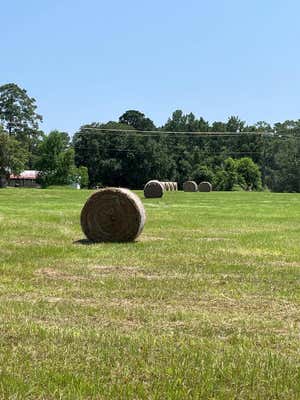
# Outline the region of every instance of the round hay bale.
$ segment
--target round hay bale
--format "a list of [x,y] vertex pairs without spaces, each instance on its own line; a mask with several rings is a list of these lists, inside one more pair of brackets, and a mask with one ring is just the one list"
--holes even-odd
[[174,191],[174,187],[172,182],[168,182],[169,186],[170,190],[169,188],[170,191]]
[[198,187],[196,182],[194,181],[187,181],[183,183],[183,190],[186,192],[196,192],[198,191]]
[[84,233],[89,240],[96,242],[127,242],[135,240],[142,232],[145,222],[146,217],[144,207],[139,197],[128,189],[118,188],[105,188],[94,193],[86,202],[81,212],[81,226]]
[[169,182],[164,182],[165,189],[166,191],[170,191],[170,186]]
[[158,180],[151,180],[147,182],[144,186],[144,188],[145,188],[147,184],[154,182],[158,182],[163,183]]
[[164,192],[164,188],[162,183],[158,181],[149,181],[145,186],[144,190],[144,194],[145,198],[158,198],[162,197]]
[[211,192],[212,190],[212,186],[210,182],[202,181],[204,182],[201,182],[198,186],[198,188],[199,192]]

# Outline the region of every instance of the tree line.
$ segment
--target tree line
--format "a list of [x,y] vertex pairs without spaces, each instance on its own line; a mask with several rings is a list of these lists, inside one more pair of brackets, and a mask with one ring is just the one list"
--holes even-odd
[[236,116],[229,117],[227,121],[208,122],[202,117],[196,118],[194,114],[176,110],[162,126],[157,127],[151,119],[138,110],[129,110],[122,114],[117,121],[97,122],[83,125],[72,137],[66,132],[53,131],[46,135],[39,127],[43,117],[36,112],[37,107],[35,99],[28,96],[27,91],[12,83],[0,86],[0,186],[4,184],[10,172],[18,173],[23,169],[36,169],[40,171],[39,181],[44,186],[56,184],[62,185],[77,182],[87,187],[112,185],[140,189],[150,179],[170,180],[182,183],[189,179],[199,182],[205,180],[210,181],[216,190],[270,190],[280,192],[300,192],[300,120],[291,120],[272,125],[264,121],[260,121],[253,125],[249,125]]

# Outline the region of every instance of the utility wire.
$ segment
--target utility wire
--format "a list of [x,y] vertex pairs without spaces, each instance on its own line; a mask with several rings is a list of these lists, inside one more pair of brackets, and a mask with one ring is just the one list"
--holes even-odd
[[[224,150],[223,152],[208,152],[209,154],[209,156],[221,155],[236,154],[262,154],[262,152],[251,152],[253,151],[237,152]],[[103,151],[108,151],[125,152],[136,153],[140,154],[141,153],[147,153],[150,151],[148,150],[143,150],[129,149],[107,148]],[[204,152],[202,153],[207,153],[204,149]]]
[[84,125],[78,133],[88,133],[85,131],[93,131],[90,133],[95,133],[96,130],[98,134],[108,135],[106,134],[127,134],[124,136],[145,137],[158,137],[171,136],[176,137],[181,136],[185,137],[189,136],[193,137],[243,137],[248,136],[267,137],[279,139],[284,138],[293,138],[300,139],[300,136],[295,133],[284,133],[268,131],[260,132],[247,131],[237,132],[209,132],[173,131],[148,131],[128,129],[114,129],[95,127],[85,127]]
[[142,136],[151,136],[172,135],[176,136],[181,135],[185,136],[189,135],[194,136],[234,136],[236,137],[248,135],[264,136],[275,136],[274,132],[204,132],[198,131],[200,132],[182,131],[148,131],[128,129],[114,129],[95,127],[82,127],[82,131],[89,130],[102,132],[106,134],[109,133],[113,134],[114,133],[125,133],[137,136],[137,134],[142,134]]

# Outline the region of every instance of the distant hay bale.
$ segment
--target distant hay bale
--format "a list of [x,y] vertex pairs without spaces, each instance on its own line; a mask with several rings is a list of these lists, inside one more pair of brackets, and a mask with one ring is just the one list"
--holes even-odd
[[144,194],[145,198],[159,198],[163,196],[164,191],[164,187],[162,183],[158,181],[150,181],[145,185],[144,190]]
[[196,192],[198,191],[198,187],[196,182],[194,181],[187,181],[183,183],[183,190],[186,192]]
[[174,191],[174,187],[172,182],[168,182],[169,186],[169,190],[172,191]]
[[166,191],[170,191],[171,190],[170,183],[171,182],[164,182],[165,188]]
[[89,240],[96,242],[127,242],[135,240],[142,233],[146,218],[144,207],[139,197],[128,189],[118,188],[105,188],[94,193],[86,202],[81,212],[81,226],[84,233]]
[[147,184],[154,182],[157,182],[164,183],[159,181],[159,180],[151,180],[147,182],[144,186],[144,188],[145,188]]
[[199,192],[211,192],[212,190],[212,186],[210,182],[202,181],[204,182],[201,182],[198,186],[198,188]]

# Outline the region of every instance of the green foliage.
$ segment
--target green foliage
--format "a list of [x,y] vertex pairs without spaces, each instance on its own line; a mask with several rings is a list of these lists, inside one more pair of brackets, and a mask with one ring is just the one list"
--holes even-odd
[[230,157],[225,160],[221,169],[219,167],[213,180],[214,185],[215,189],[228,191],[244,189],[245,190],[261,190],[262,187],[261,182],[261,175],[260,171],[258,167],[251,158],[245,157],[235,160]]
[[242,132],[243,129],[245,125],[245,122],[240,120],[238,116],[231,116],[228,120],[227,124],[226,125],[226,131],[231,132]]
[[89,182],[88,171],[87,167],[81,166],[77,168],[74,164],[70,169],[68,176],[68,183],[73,184],[80,184],[81,188],[88,188],[89,186]]
[[140,130],[146,131],[155,130],[156,128],[153,122],[148,118],[146,118],[144,114],[136,110],[127,110],[119,119],[119,123],[127,125],[135,129]]
[[245,190],[261,190],[262,186],[261,177],[261,173],[258,166],[254,163],[252,159],[248,157],[244,157],[236,161],[236,170],[239,176],[240,180],[239,185],[244,186]]
[[89,186],[89,180],[88,171],[87,167],[81,166],[77,168],[77,178],[78,176],[77,182],[80,183],[81,187],[84,188],[88,188]]
[[53,131],[47,136],[45,136],[39,147],[39,157],[36,164],[37,167],[40,172],[39,183],[44,187],[51,185],[63,185],[68,183],[74,166],[74,149],[70,145],[69,137],[67,133],[57,131]]
[[42,121],[42,116],[36,113],[35,99],[28,96],[26,90],[13,83],[11,83],[0,86],[0,121],[9,134],[13,134],[19,137],[23,133],[27,134],[28,132],[38,130],[38,122]]
[[[80,178],[86,186],[87,176],[76,170],[74,164],[88,168],[89,184],[93,186],[100,184],[141,188],[147,180],[155,178],[165,180],[176,180],[181,184],[188,179],[212,181],[215,190],[234,190],[238,188],[253,190],[269,189],[275,191],[300,192],[300,120],[288,120],[272,126],[265,121],[260,121],[253,125],[247,125],[237,116],[231,116],[226,122],[216,121],[210,123],[202,117],[198,118],[192,113],[185,114],[182,110],[175,110],[165,124],[160,128],[156,128],[152,120],[137,110],[129,110],[119,117],[119,122],[97,123],[82,126],[73,139],[75,156],[66,133],[51,134],[47,138],[37,127],[42,118],[36,111],[35,99],[28,96],[26,90],[13,83],[0,86],[0,121],[10,136],[18,141],[9,147],[17,154],[17,142],[21,144],[24,154],[20,154],[20,165],[30,169],[34,168],[42,170],[40,178],[43,185],[56,184],[63,184]],[[224,132],[224,135],[199,137],[192,132]],[[258,134],[262,132],[268,132],[269,136]],[[151,134],[146,131],[156,131]],[[24,157],[27,151],[28,157]]]
[[28,95],[26,90],[13,83],[11,83],[0,86],[0,122],[8,132],[9,134],[14,136],[28,152],[29,156],[27,166],[31,169],[35,161],[37,148],[39,141],[43,134],[39,129],[39,122],[42,122],[42,116],[36,113],[37,106],[36,105],[36,100]]
[[[247,183],[254,189],[259,189],[259,182],[254,179],[254,173],[246,175],[247,167],[253,167],[254,163],[245,165],[245,161],[240,166],[241,174],[237,170],[237,163],[231,158],[224,160],[226,152],[220,157],[210,157],[216,144],[213,138],[193,137],[176,134],[172,135],[162,132],[152,135],[137,133],[111,132],[101,131],[100,128],[111,129],[102,124],[93,124],[83,127],[74,136],[75,159],[76,165],[83,165],[88,168],[91,187],[99,184],[121,186],[132,188],[141,188],[149,179],[176,180],[181,184],[188,179],[192,179],[198,182],[205,180],[213,183],[216,190],[232,190],[234,185],[243,185],[248,190]],[[186,125],[187,121],[191,122],[195,117],[185,116],[180,112],[174,112],[173,120],[183,118],[186,129],[191,129],[191,125]],[[123,124],[119,126],[110,122],[108,125],[114,129],[124,129]],[[206,159],[206,164],[202,162]]]
[[218,190],[229,191],[233,190],[234,186],[239,184],[239,177],[237,171],[236,165],[236,161],[230,157],[225,160],[223,166],[218,168],[215,176],[213,181],[214,187]]
[[7,177],[12,173],[17,174],[21,172],[24,168],[26,162],[28,158],[28,153],[15,138],[10,135],[0,126],[0,187],[5,186]]
[[182,132],[186,131],[187,132],[193,132],[200,131],[204,132],[209,130],[209,126],[208,122],[201,117],[198,121],[193,113],[184,114],[182,110],[177,110],[173,112],[172,117],[168,119],[167,123],[164,125],[163,130],[167,131]]
[[[91,124],[82,127],[75,135],[73,140],[75,152],[75,164],[78,166],[82,165],[87,167],[89,172],[90,186],[98,185],[100,182],[106,185],[121,186],[132,188],[138,188],[143,186],[146,181],[155,176],[159,179],[164,179],[170,175],[174,168],[174,164],[168,155],[168,151],[166,140],[159,135],[154,139],[151,137],[135,134],[134,131],[130,135],[126,133],[104,132],[98,130],[106,125],[96,124]],[[122,130],[124,125],[120,125]]]
[[272,188],[276,191],[296,192],[300,192],[300,139],[299,124],[296,130],[297,133],[286,139],[276,138],[272,147],[272,152],[269,156],[269,161],[267,181],[268,186]]
[[194,170],[192,173],[192,180],[193,180],[199,183],[203,181],[207,181],[212,182],[214,178],[214,174],[212,170],[208,167],[205,165],[196,165]]

